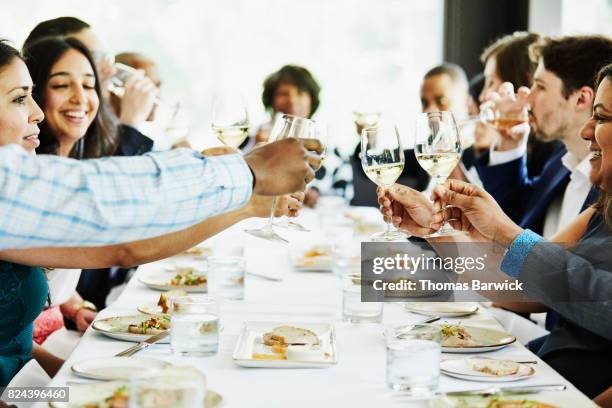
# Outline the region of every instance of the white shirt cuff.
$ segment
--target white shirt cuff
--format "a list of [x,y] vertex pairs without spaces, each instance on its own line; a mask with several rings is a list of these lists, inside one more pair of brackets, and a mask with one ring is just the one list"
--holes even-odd
[[522,157],[526,153],[527,149],[527,145],[526,141],[521,142],[519,146],[514,149],[509,150],[505,151],[499,151],[495,150],[497,143],[493,144],[490,149],[489,160],[489,165],[497,165],[504,164]]

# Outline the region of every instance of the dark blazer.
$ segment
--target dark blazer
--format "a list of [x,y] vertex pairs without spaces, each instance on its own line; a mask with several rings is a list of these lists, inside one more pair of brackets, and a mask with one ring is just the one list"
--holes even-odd
[[128,125],[122,124],[118,128],[120,142],[117,150],[114,155],[117,156],[136,156],[144,154],[151,151],[154,143],[152,139],[149,138],[136,129]]
[[500,165],[489,166],[489,152],[484,153],[476,162],[476,167],[484,187],[496,200],[504,211],[518,224],[524,228],[528,228],[538,233],[542,232],[544,219],[549,206],[556,196],[564,191],[570,179],[570,172],[563,164],[561,159],[567,152],[563,145],[559,145],[552,153],[538,176],[529,179],[527,169],[526,156]]

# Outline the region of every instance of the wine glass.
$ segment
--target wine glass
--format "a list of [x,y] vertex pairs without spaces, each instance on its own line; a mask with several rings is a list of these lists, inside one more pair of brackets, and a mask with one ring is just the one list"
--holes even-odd
[[[273,127],[270,135],[269,142],[276,141],[291,137],[302,138],[315,138],[319,135],[315,122],[309,119],[288,115],[283,115],[282,119],[276,122]],[[277,234],[274,230],[274,215],[278,201],[278,197],[275,197],[272,204],[271,213],[267,223],[262,228],[246,230],[251,235],[272,241],[288,243],[286,239]]]
[[[363,170],[369,179],[382,188],[387,189],[393,185],[401,174],[403,170],[405,161],[403,149],[401,145],[399,133],[396,127],[385,123],[381,123],[376,127],[363,129],[361,135],[361,161]],[[390,221],[387,224],[387,229],[383,232],[377,233],[371,236],[371,241],[395,241],[408,239],[408,235],[394,227]]]
[[232,91],[218,94],[213,103],[212,118],[212,128],[216,136],[224,145],[237,148],[241,145],[248,136],[248,115],[245,100],[239,92]]
[[[447,111],[438,111],[420,114],[417,119],[416,130],[415,155],[420,165],[435,181],[436,185],[442,185],[460,161],[461,155],[461,142],[459,132],[452,113]],[[451,236],[458,233],[445,220],[442,227],[436,232],[427,237]],[[444,205],[442,211],[446,211]]]
[[[319,122],[313,121],[313,126],[307,135],[301,137],[306,138],[311,138],[318,139],[323,146],[323,151],[320,156],[321,158],[321,164],[322,166],[325,159],[327,148],[327,134],[328,136],[327,128],[325,125]],[[273,225],[283,228],[295,230],[303,232],[309,232],[311,231],[293,219],[286,217],[284,217]]]
[[[124,97],[125,91],[125,84],[129,78],[138,72],[138,70],[128,65],[118,62],[113,63],[113,74],[108,82],[107,86],[109,91],[114,94],[120,98]],[[159,106],[164,104],[160,98],[156,96],[155,100],[155,104]]]

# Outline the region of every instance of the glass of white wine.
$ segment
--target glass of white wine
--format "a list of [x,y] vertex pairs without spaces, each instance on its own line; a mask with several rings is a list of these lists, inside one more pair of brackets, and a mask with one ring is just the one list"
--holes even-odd
[[[462,152],[460,135],[452,113],[447,111],[437,111],[420,114],[417,119],[416,128],[415,155],[420,165],[434,180],[437,185],[442,185],[460,161]],[[443,226],[436,232],[428,237],[448,236],[458,234],[445,220]]]
[[[276,122],[271,131],[270,137],[267,141],[272,142],[291,137],[298,138],[317,138],[320,134],[317,130],[317,124],[312,120],[291,115],[283,115],[282,119]],[[260,228],[245,230],[249,234],[272,241],[288,243],[286,239],[277,234],[274,230],[274,216],[278,201],[278,197],[274,197],[270,216],[266,225]],[[300,228],[291,228],[295,230]],[[301,228],[305,230],[302,226]]]
[[[399,133],[396,126],[384,123],[379,123],[377,127],[363,129],[361,135],[361,160],[362,166],[368,178],[380,187],[387,189],[393,185],[401,174],[403,170],[405,161],[403,149],[401,145]],[[374,234],[369,238],[373,241],[391,241],[406,240],[408,235],[394,227],[391,222],[388,222],[386,231]]]
[[241,145],[248,136],[248,115],[245,100],[239,92],[234,91],[230,91],[217,95],[213,103],[212,120],[212,128],[218,140],[226,146],[237,148]]

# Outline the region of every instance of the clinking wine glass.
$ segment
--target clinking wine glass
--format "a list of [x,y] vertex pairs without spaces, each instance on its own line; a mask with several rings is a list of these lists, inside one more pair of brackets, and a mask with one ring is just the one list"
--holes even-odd
[[248,136],[248,116],[246,103],[243,97],[239,92],[233,91],[221,93],[215,97],[213,104],[212,117],[212,128],[218,140],[227,146],[237,148],[241,145]]
[[[422,168],[432,177],[437,185],[443,185],[450,174],[454,170],[461,158],[461,145],[460,136],[452,113],[448,111],[422,113],[417,117],[415,152],[417,160]],[[445,221],[442,227],[436,232],[427,237],[451,236],[459,233]],[[444,215],[447,207],[443,206]]]
[[[276,122],[272,129],[269,141],[271,142],[280,140],[291,137],[300,138],[315,138],[321,134],[317,130],[317,123],[309,119],[288,115],[283,115],[282,119]],[[274,230],[274,216],[278,201],[278,197],[275,197],[272,204],[271,213],[267,223],[262,228],[246,230],[251,235],[272,241],[288,243],[286,239],[277,234]]]
[[[131,76],[136,74],[140,71],[132,67],[123,63],[115,62],[113,65],[113,74],[110,79],[107,85],[109,91],[114,94],[120,98],[124,97],[125,91],[125,84]],[[159,106],[163,106],[165,105],[159,97],[155,97],[155,104]]]
[[[376,127],[363,129],[361,135],[361,161],[363,169],[368,178],[380,187],[387,189],[393,185],[401,174],[403,170],[405,161],[403,147],[402,149],[399,133],[396,127],[388,124],[382,123]],[[391,241],[406,240],[408,235],[394,227],[391,222],[387,222],[387,229],[383,232],[377,233],[371,236],[371,241]]]

